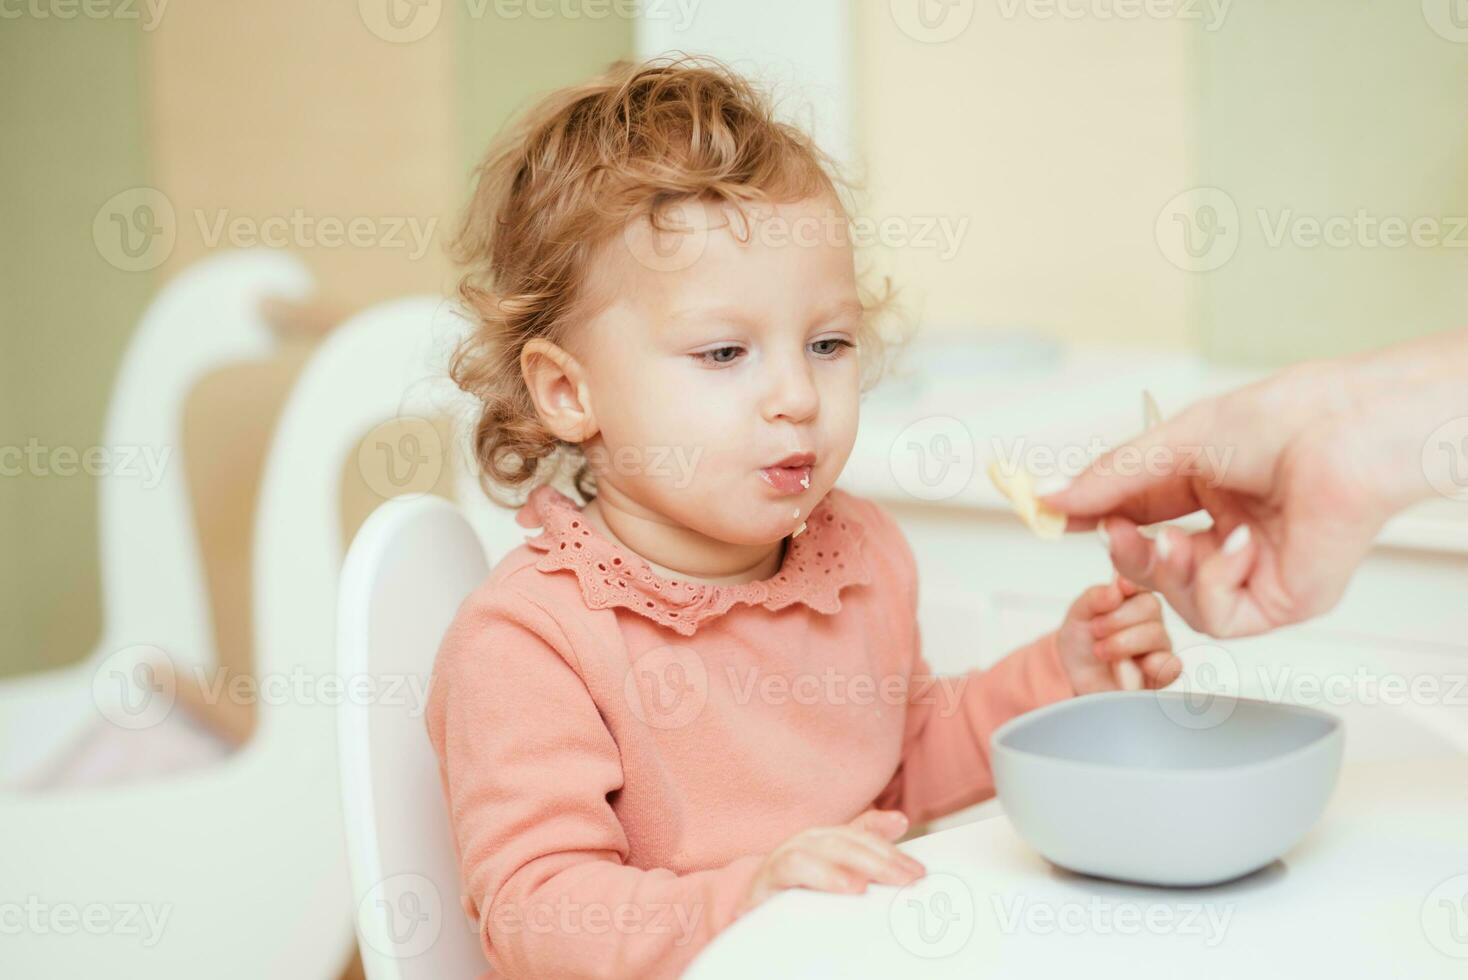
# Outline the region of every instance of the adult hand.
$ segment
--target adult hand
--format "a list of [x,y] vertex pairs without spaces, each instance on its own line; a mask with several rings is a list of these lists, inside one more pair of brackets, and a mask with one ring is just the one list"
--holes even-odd
[[[1387,517],[1444,484],[1423,450],[1429,433],[1456,417],[1468,415],[1468,331],[1434,337],[1376,354],[1299,366],[1237,391],[1196,403],[1176,417],[1097,459],[1066,488],[1042,496],[1043,502],[1068,515],[1067,530],[1099,528],[1117,571],[1141,587],[1160,592],[1192,628],[1219,637],[1256,634],[1318,615],[1335,605]],[[1190,534],[1171,526],[1149,541],[1137,526],[1172,519],[1200,510],[1210,513],[1213,527]],[[1147,460],[1148,466],[1118,467],[1118,459]]]

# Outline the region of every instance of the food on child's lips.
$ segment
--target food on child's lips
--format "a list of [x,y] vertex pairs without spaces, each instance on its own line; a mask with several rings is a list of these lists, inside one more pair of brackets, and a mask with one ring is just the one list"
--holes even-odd
[[1035,492],[1029,473],[1021,467],[1016,467],[1012,475],[1006,474],[997,460],[988,467],[988,473],[996,488],[1010,501],[1013,508],[1024,523],[1042,539],[1059,539],[1065,531],[1067,519],[1065,514],[1055,510],[1040,502]]
[[795,495],[810,489],[812,468],[816,461],[814,455],[808,452],[792,454],[774,464],[764,467],[759,471],[761,478],[781,495]]

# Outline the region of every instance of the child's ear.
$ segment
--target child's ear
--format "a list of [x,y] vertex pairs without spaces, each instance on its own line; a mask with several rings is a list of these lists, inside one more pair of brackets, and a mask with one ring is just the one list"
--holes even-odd
[[582,443],[598,432],[583,368],[579,361],[563,348],[544,338],[535,338],[525,343],[520,360],[522,375],[540,418],[553,435],[567,443]]

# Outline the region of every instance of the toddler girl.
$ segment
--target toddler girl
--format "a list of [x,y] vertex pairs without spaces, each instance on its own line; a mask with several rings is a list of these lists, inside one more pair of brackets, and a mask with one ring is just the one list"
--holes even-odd
[[713,61],[682,59],[616,67],[600,80],[556,94],[534,109],[484,161],[456,250],[467,271],[459,290],[478,327],[452,363],[455,380],[483,402],[473,444],[493,496],[531,488],[516,520],[541,532],[507,554],[459,611],[435,661],[426,721],[440,764],[461,866],[463,910],[477,922],[487,957],[500,974],[521,977],[675,977],[716,933],[773,893],[792,886],[842,893],[911,882],[925,870],[893,844],[910,826],[993,796],[987,737],[1004,720],[1058,699],[1113,688],[1111,662],[1134,657],[1153,687],[1177,673],[1155,598],[1118,581],[1083,593],[1058,628],[980,672],[933,678],[920,651],[915,560],[899,528],[880,506],[833,487],[856,439],[859,397],[880,372],[879,300],[859,287],[834,167],[800,130],[774,120],[769,103],[744,80]]

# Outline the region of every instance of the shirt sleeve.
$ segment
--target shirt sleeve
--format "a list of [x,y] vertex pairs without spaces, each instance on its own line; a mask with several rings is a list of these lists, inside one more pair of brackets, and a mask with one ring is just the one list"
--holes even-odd
[[901,761],[895,774],[873,805],[883,809],[901,809],[915,825],[953,812],[994,796],[989,739],[994,730],[1012,717],[1076,694],[1059,659],[1054,632],[1014,651],[988,669],[935,678],[919,653],[910,679]]
[[459,860],[465,912],[478,921],[483,950],[496,971],[508,977],[675,977],[730,921],[764,855],[747,855],[719,868],[680,875],[666,868],[643,869],[627,865],[628,841],[608,799],[624,781],[617,746],[575,666],[574,652],[530,599],[475,606],[471,597],[446,636],[435,664],[424,720],[437,755]]
[[892,778],[872,805],[878,808],[902,810],[913,824],[943,816],[994,796],[989,740],[994,730],[1013,717],[1076,694],[1059,655],[1055,631],[1013,651],[992,666],[956,675],[935,676],[923,655],[917,613],[917,568],[911,549],[896,522],[884,514],[880,517],[905,570],[908,604],[903,616],[912,635],[912,662],[909,678],[901,760]]

